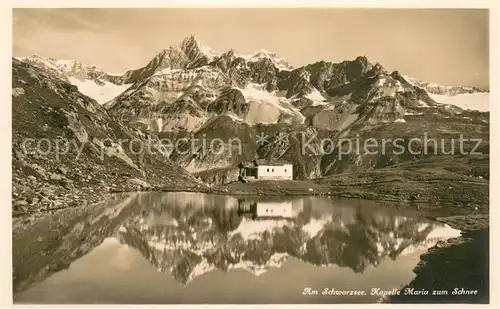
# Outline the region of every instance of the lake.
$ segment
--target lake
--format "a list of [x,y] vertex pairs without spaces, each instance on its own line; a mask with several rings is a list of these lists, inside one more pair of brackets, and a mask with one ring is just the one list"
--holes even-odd
[[[419,256],[438,241],[459,236],[461,232],[446,225],[412,215],[404,215],[397,208],[384,206],[380,202],[316,197],[274,197],[244,198],[196,193],[152,193],[142,192],[115,197],[101,205],[102,209],[90,215],[80,215],[63,227],[57,228],[63,220],[55,217],[49,222],[42,223],[47,232],[35,232],[31,245],[14,240],[14,264],[14,284],[27,286],[14,294],[14,303],[120,304],[255,303],[374,303],[380,299],[380,295],[371,295],[371,289],[376,288],[385,291],[397,289],[413,280],[413,269],[419,261]],[[351,293],[357,295],[335,295],[333,291]],[[60,261],[64,260],[65,267],[56,266]]]

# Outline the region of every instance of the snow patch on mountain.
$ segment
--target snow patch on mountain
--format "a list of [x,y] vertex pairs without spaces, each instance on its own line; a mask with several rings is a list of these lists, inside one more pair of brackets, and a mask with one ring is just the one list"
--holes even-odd
[[77,87],[79,92],[96,100],[99,104],[103,104],[113,99],[130,87],[132,84],[122,84],[109,82],[117,76],[105,72],[94,65],[87,65],[75,60],[58,60],[37,55],[33,55],[28,57],[17,57],[16,59],[45,70],[66,81]]
[[81,93],[96,100],[101,105],[111,100],[129,88],[133,84],[116,85],[107,81],[101,86],[95,82],[91,80],[82,80],[72,77],[69,78],[70,83],[76,86]]
[[328,103],[323,95],[315,88],[310,93],[305,96],[305,98],[307,98],[313,101],[313,102],[312,106],[323,105],[329,104]]
[[232,265],[232,264],[228,265],[228,270],[242,269],[256,276],[259,276],[265,273],[274,268],[280,268],[284,263],[289,255],[285,253],[274,253],[265,264],[261,265],[255,263],[247,260],[243,260],[238,263]]
[[424,114],[422,113],[417,113],[409,112],[405,112],[404,116],[421,116]]
[[406,75],[402,74],[401,76],[410,84],[414,86],[418,86],[416,85],[420,82],[418,80],[408,75]]
[[[456,229],[451,228],[448,224],[443,226],[434,228],[426,237],[425,241],[421,242],[417,244],[408,246],[402,251],[400,255],[403,256],[408,255],[412,253],[425,250],[434,245],[439,241],[443,241],[447,239],[454,238],[461,236],[461,231]],[[419,227],[419,231],[424,229],[428,227],[428,225],[422,226]],[[401,244],[404,240],[397,239]],[[399,249],[399,243],[397,247]]]
[[244,120],[233,113],[231,112],[227,112],[223,115],[225,115],[229,117],[233,120],[239,122],[243,122]]
[[195,266],[188,278],[186,283],[190,282],[195,278],[212,271],[217,269],[216,266],[208,262],[206,258],[204,258],[200,263]]
[[430,94],[435,94],[453,96],[461,94],[470,93],[482,93],[489,92],[475,87],[459,86],[446,86],[431,82],[425,82],[412,77],[407,75],[401,75],[410,85],[416,86],[425,90]]
[[238,88],[234,88],[240,91],[243,95],[246,101],[249,102],[254,101],[263,104],[269,104],[286,113],[291,113],[292,111],[290,107],[290,103],[288,99],[281,97],[277,96],[276,92],[269,92],[263,89],[263,85],[253,83],[249,83],[245,88],[242,89]]
[[418,101],[420,107],[429,107],[429,105],[425,102],[421,100]]
[[253,83],[248,83],[246,87],[242,89],[238,88],[234,88],[240,90],[244,97],[247,102],[252,101],[271,104],[279,109],[284,110],[280,103],[280,98],[276,96],[274,92],[268,92],[264,90],[262,85],[257,84]]
[[325,220],[327,219],[320,220],[314,219],[316,218],[311,218],[310,222],[305,225],[302,227],[302,231],[303,231],[308,234],[310,238],[314,238],[317,234],[323,230],[325,225],[327,224],[325,223],[332,220]]
[[39,67],[44,68],[44,67],[56,70],[59,70],[57,66],[55,64],[56,60],[51,58],[48,58],[37,55],[31,55],[33,56],[25,57],[16,57],[14,58],[20,61],[27,62],[28,62],[33,65],[37,65]]
[[461,231],[453,228],[448,225],[442,225],[444,226],[434,228],[427,236],[426,238],[427,240],[434,239],[444,239],[453,238],[461,236]]
[[250,103],[249,111],[244,120],[246,122],[251,124],[264,123],[262,124],[276,123],[282,114],[290,115],[297,119],[300,122],[304,122],[305,118],[290,102],[290,100],[283,97],[278,97],[275,91],[269,92],[263,89],[263,85],[252,83],[248,83],[245,88],[241,89],[242,88],[232,87],[238,90],[243,94],[246,102]]
[[[285,253],[274,253],[265,264],[261,265],[255,263],[251,261],[243,260],[235,264],[228,265],[228,271],[236,270],[239,269],[244,270],[256,276],[259,276],[265,273],[274,268],[280,268],[285,262],[289,255]],[[195,278],[197,278],[207,273],[217,270],[217,267],[205,258],[198,264],[197,264],[190,274],[185,284],[190,283]]]
[[236,229],[230,233],[230,239],[235,235],[240,234],[244,240],[255,239],[261,239],[261,234],[268,230],[272,235],[274,229],[279,228],[290,225],[291,223],[290,221],[282,219],[280,220],[254,220],[244,218],[241,222],[237,229]]
[[381,97],[393,97],[399,92],[403,92],[404,90],[400,82],[398,81],[393,81],[392,79],[384,78],[386,77],[382,77],[377,80],[376,85],[380,90],[381,94]]
[[220,55],[221,54],[217,52],[211,48],[198,42],[198,47],[201,53],[208,57],[210,58],[208,59],[212,59]]
[[459,107],[463,109],[475,110],[485,112],[490,112],[489,101],[489,93],[485,92],[477,92],[475,93],[470,93],[460,94],[452,96],[433,94],[429,93],[430,97],[437,102],[442,104],[453,105]]
[[264,49],[262,49],[258,51],[251,55],[242,55],[238,56],[241,57],[246,60],[250,62],[258,61],[265,58],[270,59],[278,70],[283,71],[289,71],[293,70],[293,66],[292,66],[287,62],[285,58],[281,58],[279,57],[274,53]]

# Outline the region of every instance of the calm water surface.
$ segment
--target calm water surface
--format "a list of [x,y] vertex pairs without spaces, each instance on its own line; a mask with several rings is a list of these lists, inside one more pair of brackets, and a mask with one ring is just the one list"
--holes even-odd
[[[370,294],[371,287],[386,290],[400,287],[414,279],[413,269],[419,261],[419,256],[438,241],[458,236],[460,232],[445,225],[419,218],[403,216],[396,210],[384,207],[372,201],[340,200],[322,197],[265,198],[253,199],[191,193],[138,193],[114,202],[106,211],[106,221],[91,219],[92,240],[100,240],[86,254],[72,262],[68,268],[60,271],[14,296],[15,303],[295,303],[374,303],[380,298]],[[347,296],[321,295],[324,289],[367,291],[367,296]],[[318,295],[302,295],[306,288],[318,291]],[[77,246],[89,245],[83,242],[73,244]]]

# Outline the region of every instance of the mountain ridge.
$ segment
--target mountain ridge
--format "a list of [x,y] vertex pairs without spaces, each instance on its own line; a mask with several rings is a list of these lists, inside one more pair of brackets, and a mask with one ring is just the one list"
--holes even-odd
[[[35,55],[28,57],[16,57],[16,59],[40,66],[44,66],[49,69],[56,63],[67,63],[72,62],[83,68],[92,68],[101,75],[107,75],[104,79],[112,84],[119,85],[130,85],[142,79],[149,77],[159,70],[167,67],[171,69],[180,68],[188,69],[200,67],[212,63],[224,67],[225,62],[237,59],[243,59],[247,61],[255,61],[261,59],[270,59],[276,66],[280,70],[287,70],[291,71],[295,69],[283,58],[279,58],[273,53],[264,49],[259,50],[250,55],[241,55],[237,53],[232,49],[219,53],[200,43],[194,34],[185,38],[180,44],[168,47],[159,52],[150,62],[143,67],[135,69],[130,69],[121,75],[107,73],[95,66],[86,64],[72,60],[56,60],[51,58]],[[480,92],[489,92],[475,87],[449,86],[439,85],[435,83],[421,81],[407,75],[402,75],[411,84],[416,85],[428,91],[438,94],[450,94],[454,95],[463,93]],[[334,62],[317,61],[314,63],[296,68],[298,69],[325,63],[332,63]],[[363,61],[368,62],[367,58],[363,56],[358,56],[354,60],[362,59]],[[36,59],[43,59],[51,63],[47,65],[41,61]],[[57,74],[64,79],[64,71],[63,74]],[[76,74],[70,72],[69,76]],[[107,102],[98,101],[102,104]],[[345,63],[345,61],[339,63]]]

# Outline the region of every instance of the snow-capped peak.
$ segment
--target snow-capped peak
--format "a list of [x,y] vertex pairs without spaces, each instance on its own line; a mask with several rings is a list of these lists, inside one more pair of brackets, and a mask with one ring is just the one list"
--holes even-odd
[[239,57],[246,59],[246,60],[251,62],[256,61],[258,61],[265,58],[270,59],[279,70],[293,70],[293,66],[292,66],[287,62],[285,58],[282,58],[278,57],[276,53],[269,51],[265,49],[261,49],[256,52],[250,55],[239,55]]
[[27,57],[17,57],[15,58],[19,60],[45,69],[60,70],[57,65],[57,60],[56,60],[52,58],[45,57],[35,54]]
[[35,54],[27,57],[14,57],[18,60],[46,69],[51,69],[56,70],[66,75],[75,76],[85,74],[90,71],[95,72],[101,74],[105,74],[113,76],[115,74],[110,74],[102,70],[95,65],[91,64],[85,64],[79,61],[75,60],[57,60],[50,57],[46,57]]
[[488,92],[475,87],[455,86],[446,86],[431,82],[424,82],[420,80],[407,75],[401,75],[409,84],[422,88],[428,92],[432,94],[447,95],[452,96],[467,93]]
[[219,54],[211,48],[201,43],[194,35],[190,35],[183,40],[181,44],[181,48],[186,52],[187,52],[191,49],[195,48],[196,49],[201,53],[210,59],[211,59],[218,56]]
[[475,87],[453,86],[445,86],[430,82],[425,82],[407,75],[401,75],[407,82],[413,86],[415,86],[425,90],[433,100],[439,103],[456,106],[465,109],[483,111],[489,111],[489,92]]
[[275,58],[276,56],[276,54],[265,49],[260,49],[260,50],[254,53],[251,57],[264,57]]
[[53,58],[45,57],[38,55],[34,55],[27,57],[17,57],[16,59],[37,67],[42,69],[67,82],[77,87],[81,93],[96,100],[98,103],[103,104],[117,96],[128,88],[131,84],[123,84],[120,76],[109,74],[94,65],[88,65],[75,60],[57,60]]

